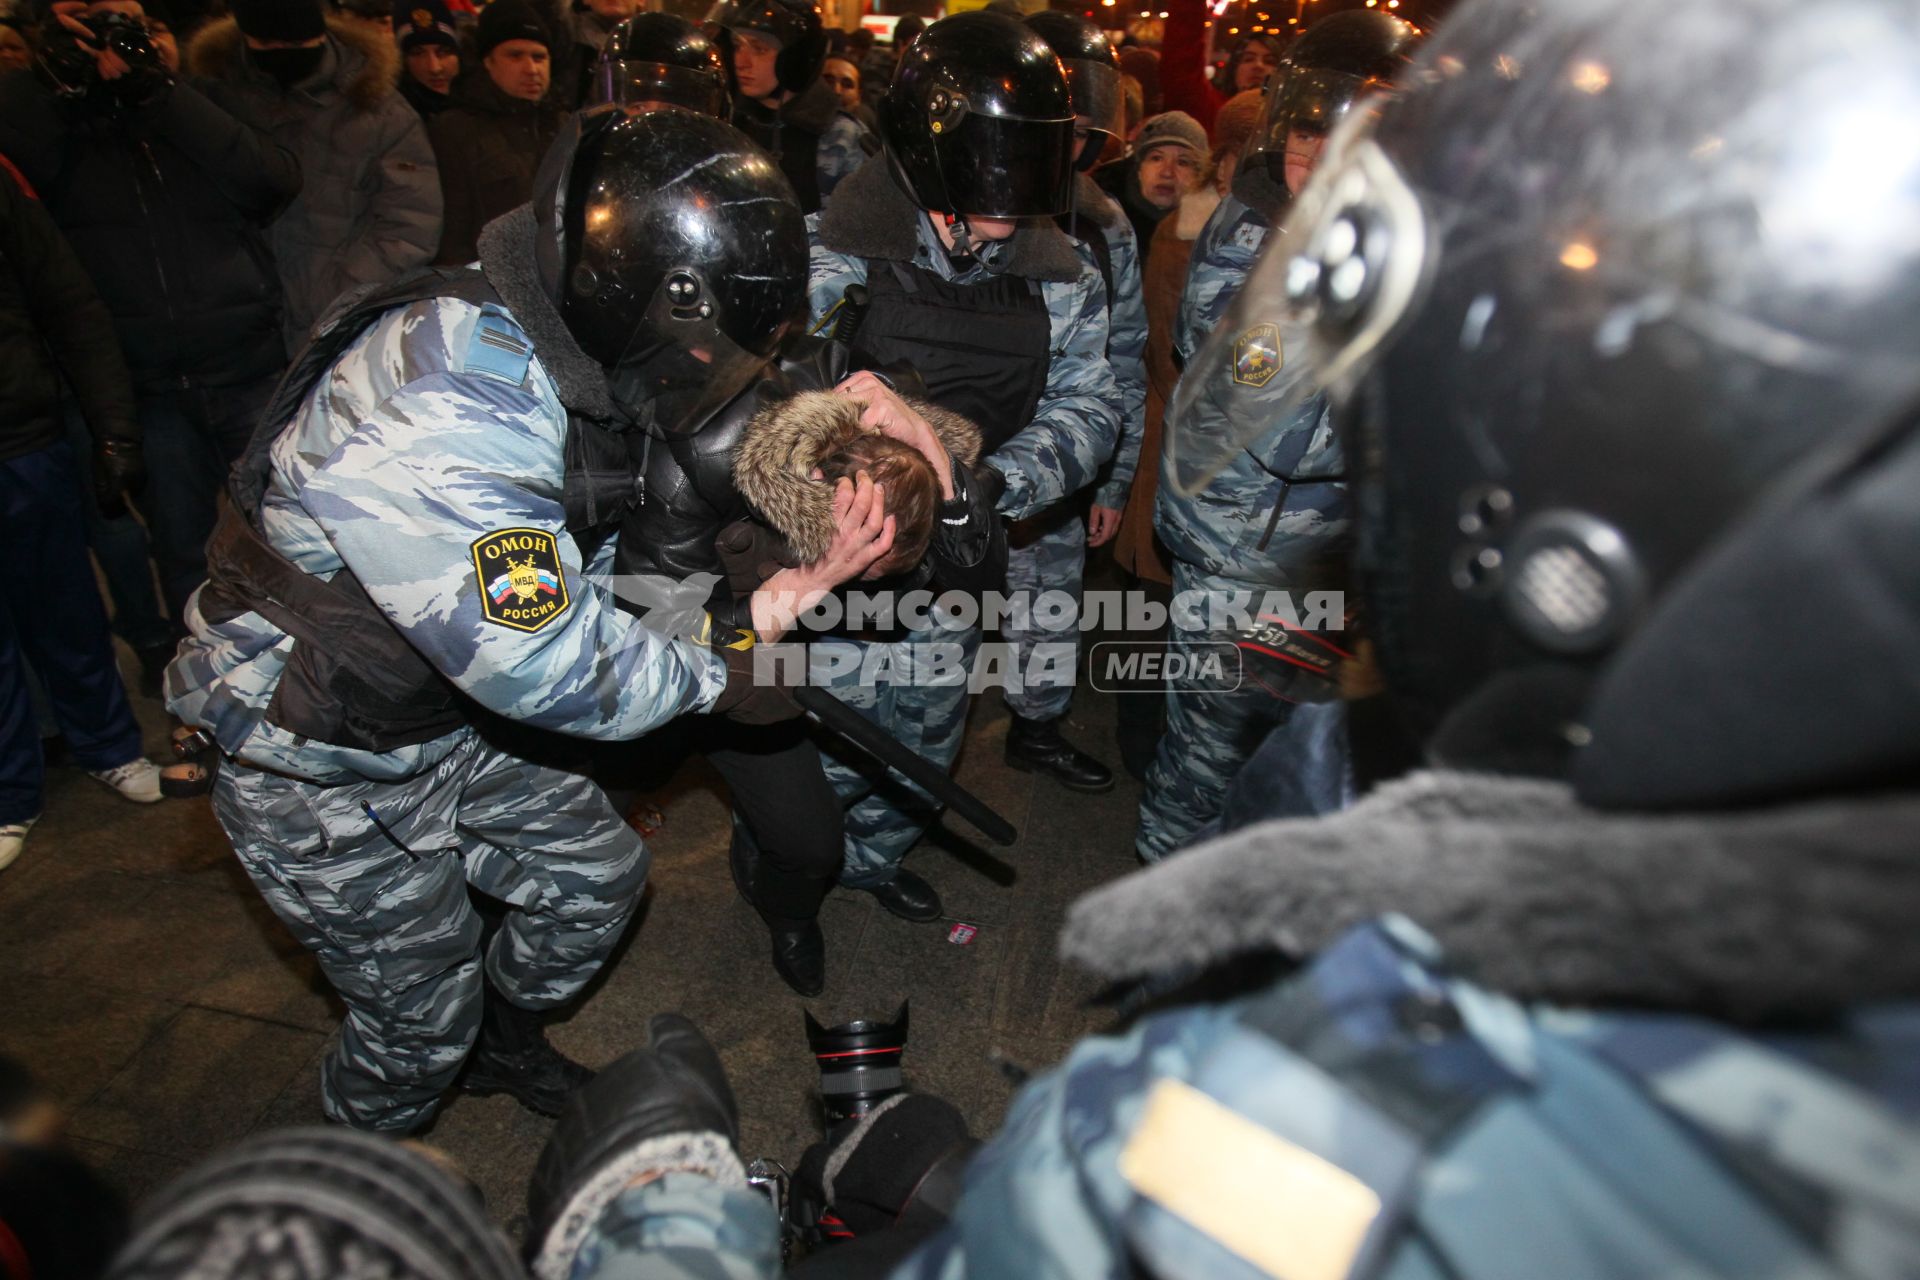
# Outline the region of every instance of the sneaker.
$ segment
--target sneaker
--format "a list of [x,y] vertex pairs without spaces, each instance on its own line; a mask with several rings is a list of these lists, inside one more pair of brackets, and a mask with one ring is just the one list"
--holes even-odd
[[161,774],[158,766],[143,757],[110,769],[89,771],[90,776],[110,787],[124,798],[137,803],[155,803],[162,799]]
[[38,817],[16,823],[0,824],[0,871],[4,869],[17,859],[23,848],[26,835]]

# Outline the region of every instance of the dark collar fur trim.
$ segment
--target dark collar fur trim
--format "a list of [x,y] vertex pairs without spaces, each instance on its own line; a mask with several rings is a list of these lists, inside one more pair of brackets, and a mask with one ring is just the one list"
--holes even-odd
[[580,350],[539,280],[534,244],[535,227],[531,207],[523,204],[484,226],[478,241],[480,264],[488,280],[532,341],[539,360],[554,381],[564,407],[603,422],[616,417],[603,368]]
[[[819,218],[818,234],[824,248],[854,257],[912,263],[918,246],[918,220],[923,214],[892,173],[885,151],[871,157],[838,185]],[[1038,281],[1069,283],[1078,279],[1083,264],[1071,240],[1052,221],[1030,220],[1022,223],[1012,242],[1006,273]]]
[[1349,927],[1389,912],[1408,916],[1438,939],[1457,973],[1514,997],[1580,1005],[1649,1006],[1703,1013],[1740,1022],[1823,1015],[1854,1004],[1920,997],[1920,948],[1913,945],[1915,919],[1920,919],[1920,793],[1829,800],[1748,811],[1662,815],[1604,813],[1583,807],[1562,784],[1453,772],[1428,772],[1382,787],[1344,813],[1262,824],[1188,851],[1083,897],[1070,909],[1061,943],[1064,956],[1113,981],[1194,973],[1263,953],[1311,955]]

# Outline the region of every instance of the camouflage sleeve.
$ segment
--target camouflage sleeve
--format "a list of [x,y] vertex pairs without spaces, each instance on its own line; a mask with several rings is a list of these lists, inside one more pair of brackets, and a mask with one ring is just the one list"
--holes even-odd
[[674,1172],[620,1194],[603,1212],[587,1236],[568,1271],[569,1280],[772,1280],[782,1274],[778,1222],[766,1198],[752,1189],[729,1187],[698,1173]]
[[1230,1008],[1200,1006],[1144,1020],[1122,1035],[1083,1038],[1060,1066],[1024,1087],[1013,1101],[1002,1129],[974,1158],[965,1172],[964,1190],[945,1229],[892,1273],[889,1280],[936,1280],[951,1276],[1057,1278],[1129,1274],[1126,1219],[1137,1198],[1121,1172],[1120,1159],[1156,1078],[1188,1076],[1194,1060],[1230,1018]]
[[1119,443],[1094,499],[1097,505],[1119,510],[1125,506],[1137,468],[1145,419],[1146,378],[1144,356],[1147,340],[1147,327],[1139,249],[1131,223],[1123,219],[1109,238],[1116,294],[1111,311],[1108,356],[1123,401]]
[[808,290],[810,330],[821,331],[831,327],[833,313],[843,300],[848,286],[865,283],[867,266],[863,260],[824,248],[813,233],[819,214],[808,218],[811,245],[810,252]]
[[356,429],[309,479],[298,499],[375,602],[416,648],[461,690],[498,714],[542,728],[594,738],[627,739],[712,702],[725,684],[724,664],[703,648],[653,632],[617,608],[611,594],[587,580],[561,505],[563,414],[529,384],[513,385],[480,374],[441,369],[401,383],[361,415]]
[[1215,208],[1194,244],[1175,324],[1174,349],[1182,365],[1191,359],[1213,324],[1219,320],[1231,298],[1221,301],[1223,286],[1220,263],[1216,260],[1222,240],[1237,217],[1237,202],[1228,197]]
[[1006,484],[997,509],[1010,519],[1026,519],[1092,483],[1116,446],[1122,415],[1122,397],[1108,359],[1108,317],[1104,285],[1086,247],[1077,245],[1083,263],[1079,278],[1071,284],[1048,282],[1044,289],[1050,320],[1050,359],[1045,386],[1032,421],[985,460],[1004,477]]
[[824,201],[830,195],[839,182],[860,166],[877,146],[868,130],[852,116],[839,112],[821,136],[817,150],[817,181],[820,198]]

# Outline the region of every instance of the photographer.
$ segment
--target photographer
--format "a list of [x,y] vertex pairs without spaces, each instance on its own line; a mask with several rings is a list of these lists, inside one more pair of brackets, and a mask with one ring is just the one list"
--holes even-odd
[[[167,607],[177,626],[190,593],[205,577],[204,545],[213,527],[217,492],[285,363],[280,289],[264,229],[300,188],[299,170],[292,154],[250,126],[221,87],[177,78],[177,53],[159,14],[131,0],[102,0],[72,13],[57,5],[39,73],[0,79],[0,144],[41,195],[106,304],[131,373],[152,476],[142,501]],[[137,551],[130,568],[103,554],[110,575],[145,576],[147,567]],[[172,637],[161,632],[162,661],[171,656]]]

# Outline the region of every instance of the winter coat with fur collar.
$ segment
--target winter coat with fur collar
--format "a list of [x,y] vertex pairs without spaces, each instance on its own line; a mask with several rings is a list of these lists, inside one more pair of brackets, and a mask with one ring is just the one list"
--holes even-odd
[[319,67],[303,81],[285,88],[248,59],[239,27],[230,19],[211,24],[192,41],[186,60],[195,74],[232,84],[249,123],[265,130],[298,157],[304,178],[301,193],[272,227],[272,242],[285,292],[288,345],[297,349],[313,321],[344,290],[364,284],[385,284],[430,260],[440,241],[442,198],[436,165],[422,120],[397,92],[398,53],[392,43],[362,32],[341,21],[330,21]]

